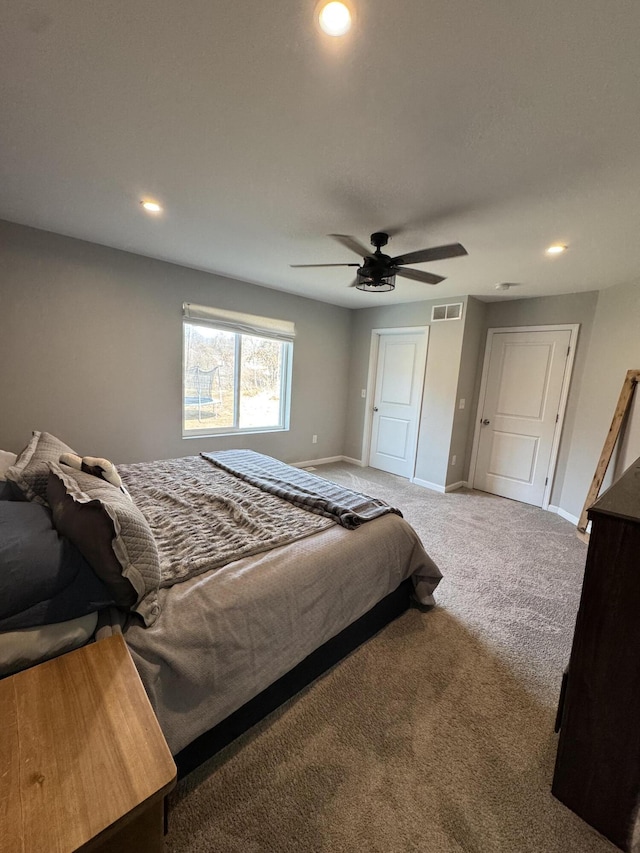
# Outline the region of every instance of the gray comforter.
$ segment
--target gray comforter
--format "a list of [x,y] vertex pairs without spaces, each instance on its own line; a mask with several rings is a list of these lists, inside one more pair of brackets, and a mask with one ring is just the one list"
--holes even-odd
[[125,629],[125,638],[170,747],[174,754],[286,673],[318,647],[361,616],[408,577],[412,577],[417,597],[425,604],[433,604],[432,594],[442,575],[425,552],[413,528],[397,515],[388,514],[351,532],[337,525],[282,547],[230,563],[224,567],[160,591],[162,614],[151,628],[132,625]]

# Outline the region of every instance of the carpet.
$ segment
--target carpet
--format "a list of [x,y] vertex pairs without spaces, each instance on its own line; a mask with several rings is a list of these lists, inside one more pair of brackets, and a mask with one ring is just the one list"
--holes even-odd
[[553,727],[562,672],[568,661],[586,554],[571,525],[555,515],[527,505],[466,489],[443,496],[382,472],[339,463],[318,467],[318,475],[399,505],[445,576],[436,594],[438,605],[429,612],[411,609],[259,725],[182,781],[172,795],[166,850],[175,853],[458,853],[609,853],[616,849],[550,795],[557,740]]

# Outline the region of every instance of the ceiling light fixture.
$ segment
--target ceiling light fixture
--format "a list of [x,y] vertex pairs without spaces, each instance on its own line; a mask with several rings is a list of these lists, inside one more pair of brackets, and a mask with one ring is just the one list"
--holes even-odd
[[550,255],[555,255],[563,253],[567,248],[567,246],[562,244],[554,244],[546,249],[546,253]]
[[162,212],[163,208],[157,202],[149,201],[142,200],[140,203],[144,209],[148,212],[153,213],[158,213]]
[[334,37],[339,37],[345,35],[349,30],[351,26],[351,14],[349,8],[343,3],[334,1],[324,5],[319,14],[318,21],[321,28],[328,35]]
[[390,272],[386,273],[369,269],[363,266],[356,271],[357,280],[355,285],[356,289],[367,292],[380,292],[391,291],[395,289],[395,272]]

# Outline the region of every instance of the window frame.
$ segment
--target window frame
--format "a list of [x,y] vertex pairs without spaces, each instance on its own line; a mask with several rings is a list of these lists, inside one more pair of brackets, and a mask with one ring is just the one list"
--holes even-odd
[[[244,434],[257,434],[290,431],[291,392],[293,359],[293,340],[286,340],[276,335],[270,335],[263,332],[231,328],[227,325],[184,316],[182,323],[182,328],[181,429],[183,439],[197,438]],[[201,429],[185,430],[186,357],[186,325],[203,327],[234,334],[234,425],[215,428],[208,426]],[[244,336],[276,341],[282,345],[282,356],[280,370],[280,388],[279,425],[260,427],[239,427],[240,413],[242,354],[242,340]]]

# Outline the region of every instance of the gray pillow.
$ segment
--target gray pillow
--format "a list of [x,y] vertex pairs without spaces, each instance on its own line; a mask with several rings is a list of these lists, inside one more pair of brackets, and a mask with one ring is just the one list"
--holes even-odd
[[3,501],[0,505],[0,631],[21,629],[73,619],[112,604],[113,598],[84,558],[71,542],[59,536],[53,526],[51,511],[35,502]]
[[46,506],[46,494],[49,469],[48,462],[57,462],[63,453],[76,453],[67,445],[49,433],[45,432],[34,431],[28,445],[19,455],[16,463],[7,470],[6,479],[15,483],[27,499]]
[[150,528],[143,514],[131,499],[110,483],[86,473],[51,462],[46,496],[52,510],[55,528],[75,544],[111,593],[119,606],[128,607],[141,615],[146,625],[151,625],[159,615],[158,591],[160,580],[160,567],[157,546]]
[[11,482],[4,480],[0,480],[0,499],[1,501],[14,499],[12,486]]

